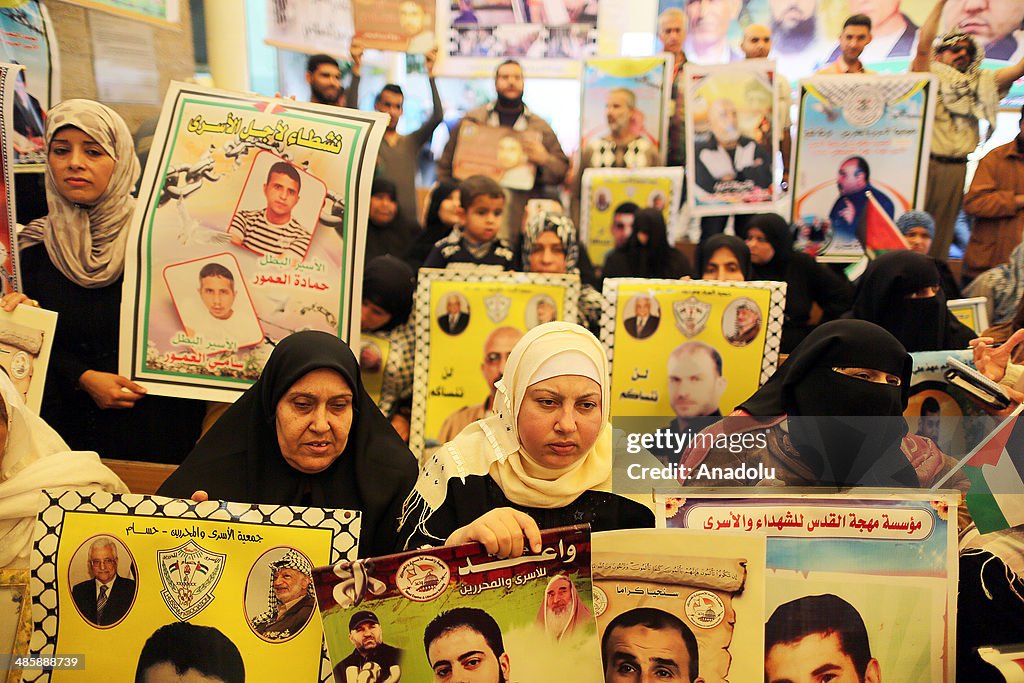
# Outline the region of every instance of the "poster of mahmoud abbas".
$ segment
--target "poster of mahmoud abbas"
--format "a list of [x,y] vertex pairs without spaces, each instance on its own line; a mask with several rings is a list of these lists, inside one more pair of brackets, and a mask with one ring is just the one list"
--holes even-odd
[[[659,499],[658,526],[767,536],[767,569],[765,605],[764,681],[809,679],[809,673],[825,662],[801,656],[800,640],[793,647],[793,624],[814,619],[863,633],[869,644],[859,654],[875,673],[875,680],[954,682],[955,609],[957,592],[957,492],[895,493],[865,489],[839,494],[759,494],[756,499],[709,495]],[[828,650],[817,653],[826,659]],[[807,632],[800,639],[815,637]]]
[[144,495],[44,491],[44,503],[37,518],[31,562],[34,630],[30,651],[36,657],[60,657],[73,654],[80,659],[78,668],[25,671],[26,682],[156,680],[169,652],[187,652],[196,662],[217,670],[219,680],[268,680],[316,683],[329,679],[321,622],[316,616],[311,572],[314,567],[356,557],[360,513],[344,510],[243,504],[220,501],[197,502]]
[[[786,285],[780,282],[743,282],[693,281],[614,278],[605,280],[603,294],[608,303],[601,320],[601,339],[610,355],[614,348],[611,384],[611,414],[630,421],[624,428],[630,432],[651,432],[667,426],[681,432],[702,418],[716,420],[747,398],[774,372],[777,363]],[[672,459],[678,463],[679,452]]]
[[500,681],[571,681],[575,683],[599,683],[604,680],[596,654],[598,649],[591,589],[591,558],[589,526],[542,530],[542,552],[504,560],[487,555],[479,543],[433,548],[315,568],[313,576],[328,649],[337,683],[360,683],[364,681],[399,681],[410,683],[463,680]]
[[824,261],[855,261],[864,253],[858,235],[869,192],[894,220],[903,212],[923,206],[936,91],[934,78],[927,74],[819,76],[800,82],[799,117],[791,176],[793,199],[791,222],[797,225],[796,246]]
[[774,182],[776,154],[780,132],[775,125],[776,91],[774,61],[751,60],[728,65],[700,66],[687,63],[684,68],[687,159],[692,160],[689,164],[687,200],[692,215],[717,215],[771,211],[779,190]]
[[667,127],[670,90],[671,56],[664,54],[656,57],[638,58],[595,58],[586,60],[583,67],[580,147],[584,159],[590,159],[589,167],[614,165],[603,160],[602,141],[624,127],[632,137],[640,154],[634,159],[626,159],[626,166],[632,168],[664,165],[667,148]]
[[120,374],[146,384],[153,393],[230,401],[256,379],[275,344],[296,330],[325,330],[353,343],[358,335],[360,293],[370,180],[386,118],[379,114],[296,102],[261,98],[174,84],[168,93],[144,177],[127,250],[121,329]]
[[417,362],[414,375],[413,406],[410,447],[417,456],[426,448],[435,448],[450,440],[469,424],[484,417],[490,409],[496,392],[495,383],[501,377],[509,352],[525,332],[539,324],[559,320],[576,322],[580,280],[574,275],[498,272],[475,269],[420,269],[415,304]]
[[[763,641],[765,570],[765,536],[673,529],[643,529],[595,533],[592,539],[592,564],[595,613],[602,644],[601,657],[608,681],[635,680],[627,675],[636,663],[636,654],[657,641],[667,653],[666,670],[678,670],[675,680],[695,680],[694,670],[705,683],[760,680]],[[648,629],[636,629],[640,622],[655,626]]]

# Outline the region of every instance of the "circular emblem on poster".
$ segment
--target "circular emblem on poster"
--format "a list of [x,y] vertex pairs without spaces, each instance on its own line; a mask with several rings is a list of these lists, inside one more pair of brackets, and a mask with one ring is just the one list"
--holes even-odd
[[843,117],[850,125],[856,128],[868,128],[880,120],[885,111],[886,102],[879,89],[872,85],[863,85],[852,88],[847,96],[843,98]]
[[24,351],[17,351],[12,357],[10,371],[13,379],[18,380],[24,379],[29,373],[31,366],[31,357]]
[[713,628],[721,623],[725,615],[725,607],[723,602],[715,593],[705,590],[701,590],[693,593],[686,599],[684,607],[685,614],[691,623],[699,628],[708,629]]
[[594,585],[592,591],[594,611],[595,617],[600,617],[607,610],[608,604],[607,594],[598,586]]
[[411,601],[422,602],[431,601],[443,593],[448,587],[451,577],[450,571],[446,563],[435,557],[427,555],[412,557],[403,563],[398,569],[395,579],[397,588],[402,595]]

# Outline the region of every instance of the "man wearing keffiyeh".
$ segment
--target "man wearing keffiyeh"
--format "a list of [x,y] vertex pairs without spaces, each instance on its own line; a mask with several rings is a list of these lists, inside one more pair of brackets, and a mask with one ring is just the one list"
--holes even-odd
[[980,143],[979,121],[983,119],[988,122],[989,133],[993,130],[999,100],[1007,93],[1011,84],[1024,75],[1024,59],[1017,63],[994,71],[979,68],[986,53],[974,37],[957,29],[951,30],[934,46],[939,20],[947,0],[938,0],[922,26],[917,49],[911,68],[914,72],[930,72],[938,78],[939,88],[934,120],[925,204],[925,210],[935,218],[936,232],[930,254],[944,261],[948,256],[954,225],[961,206],[966,175],[967,157]]
[[296,635],[304,628],[315,607],[311,577],[311,565],[303,555],[294,549],[290,549],[283,558],[270,564],[270,589],[268,597],[268,609],[253,619],[252,624],[255,631],[264,638],[270,640],[287,640]]

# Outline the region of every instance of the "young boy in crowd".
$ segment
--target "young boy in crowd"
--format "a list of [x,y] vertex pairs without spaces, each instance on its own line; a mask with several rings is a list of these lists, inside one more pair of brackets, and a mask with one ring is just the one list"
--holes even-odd
[[501,226],[501,218],[505,205],[505,194],[500,185],[488,176],[475,175],[460,183],[459,190],[460,198],[459,221],[450,235],[437,242],[422,267],[430,268],[448,268],[485,267],[514,270],[514,254],[508,243],[497,236]]

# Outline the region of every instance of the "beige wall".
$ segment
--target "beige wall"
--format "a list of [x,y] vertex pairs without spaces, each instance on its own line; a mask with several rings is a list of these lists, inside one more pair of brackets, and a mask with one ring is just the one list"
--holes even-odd
[[[91,35],[89,25],[90,17],[99,12],[56,0],[44,0],[52,21],[59,48],[61,68],[61,99],[81,98],[96,99],[96,86],[93,69]],[[165,89],[171,80],[183,80],[194,76],[194,56],[191,19],[188,0],[179,0],[181,19],[178,31],[151,24],[156,41],[155,50],[157,56],[161,92]],[[159,106],[113,103],[108,104],[123,116],[133,132],[142,121],[159,113]]]

